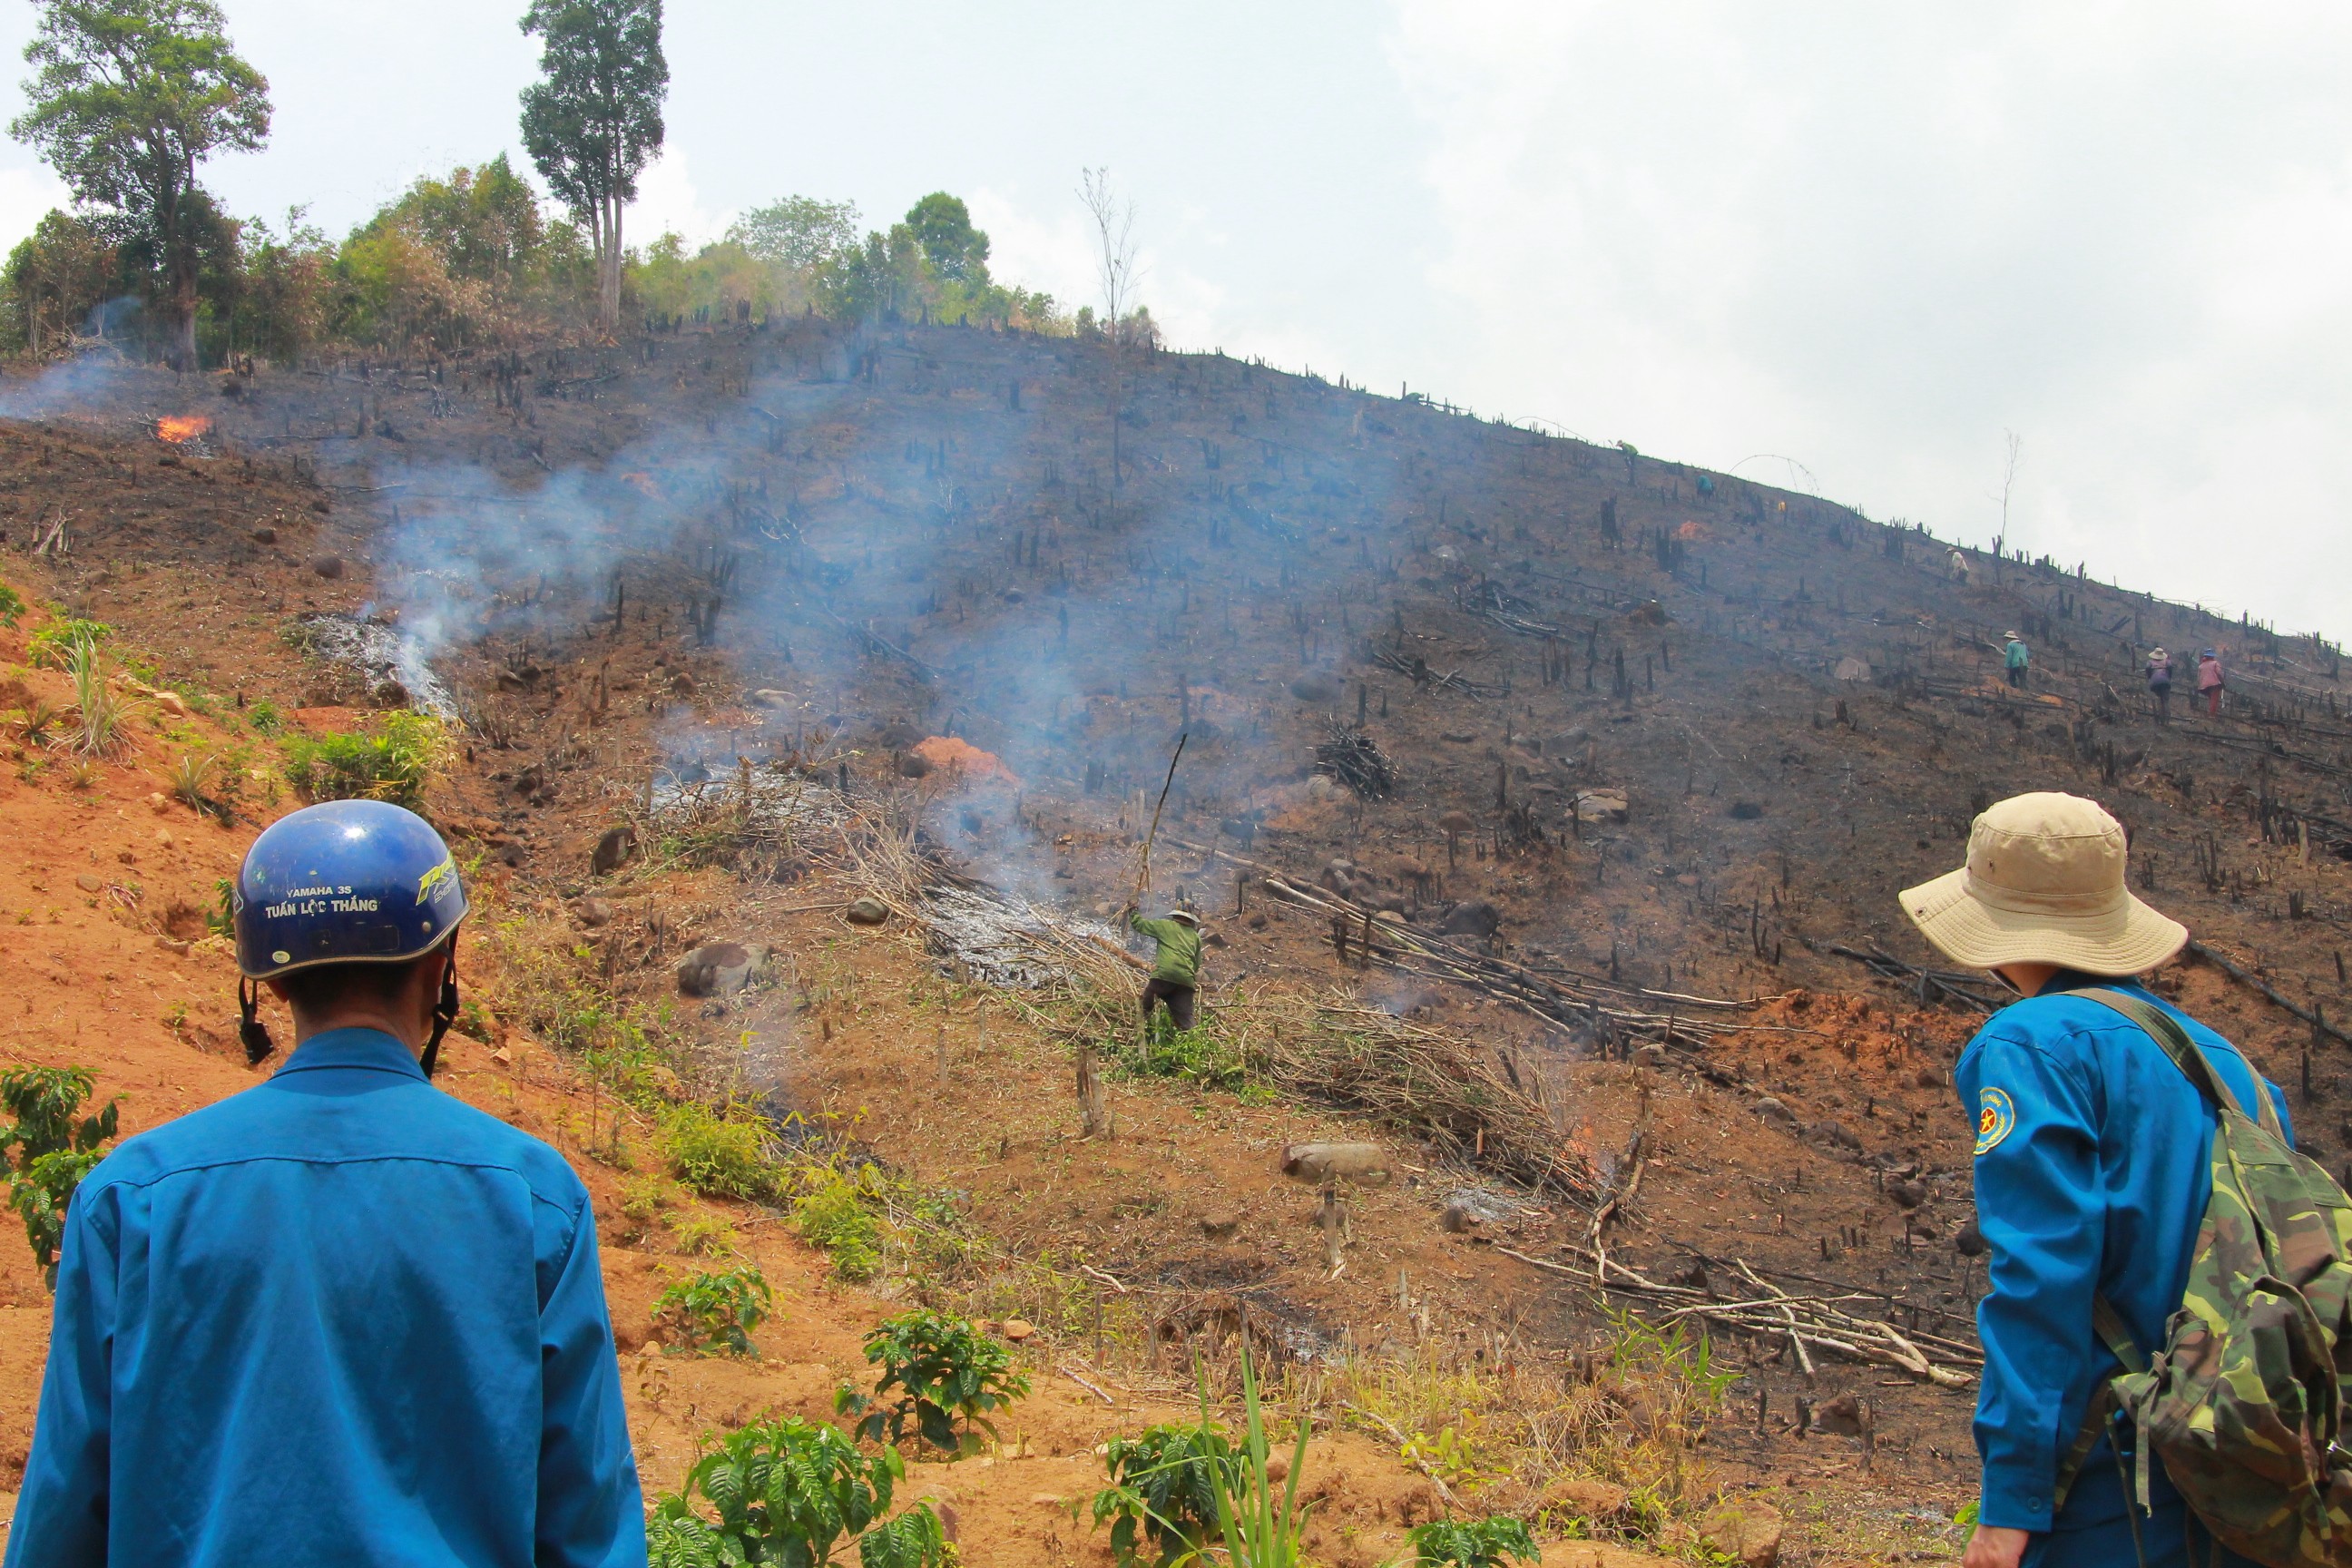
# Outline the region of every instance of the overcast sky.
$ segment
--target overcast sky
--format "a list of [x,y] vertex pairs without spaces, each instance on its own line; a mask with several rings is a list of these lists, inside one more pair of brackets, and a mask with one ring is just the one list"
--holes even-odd
[[[2021,438],[2009,539],[2134,585],[2343,636],[2352,534],[2342,523],[2352,425],[2352,10],[2316,4],[1892,5],[1429,0],[1138,6],[670,0],[669,146],[630,222],[708,237],[739,209],[792,193],[852,200],[878,223],[940,187],[965,195],[993,239],[996,273],[1080,303],[1094,291],[1076,187],[1082,166],[1104,165],[1138,206],[1146,301],[1175,341],[1450,400],[1803,489],[1983,544],[1998,531],[2008,433]],[[205,176],[234,211],[277,219],[294,203],[340,234],[419,174],[513,151],[516,94],[535,68],[515,0],[224,0],[236,43],[269,79],[278,117],[268,152],[218,161]],[[26,149],[0,142],[0,242],[13,244],[62,193]],[[21,49],[35,6],[0,8],[0,43]]]

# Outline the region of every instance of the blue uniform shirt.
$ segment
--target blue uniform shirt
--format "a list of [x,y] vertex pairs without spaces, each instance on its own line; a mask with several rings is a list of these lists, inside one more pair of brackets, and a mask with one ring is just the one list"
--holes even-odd
[[628,1436],[588,1195],[574,1172],[547,1145],[430,1087],[412,1054],[390,1035],[354,1028],[310,1037],[268,1082],[125,1142],[82,1182],[66,1223],[47,1370],[5,1568],[358,1563],[403,1568],[644,1565],[646,1556],[641,1495]]
[[[1998,1012],[1966,1047],[1955,1074],[1960,1097],[1979,1126],[1974,1180],[1979,1226],[1990,1245],[1990,1288],[1977,1313],[1987,1363],[1974,1427],[1982,1466],[1981,1522],[1988,1525],[2049,1532],[2056,1467],[2074,1443],[2094,1389],[2121,1369],[2092,1328],[2094,1294],[2111,1300],[2145,1352],[2161,1349],[2167,1322],[2181,1303],[2190,1258],[2210,1192],[2210,1157],[2218,1118],[2161,1047],[2120,1013],[2082,997],[2049,991]],[[2071,1531],[2122,1520],[2126,1496],[2105,1443],[2088,1459],[2054,1529]],[[2251,1113],[2258,1079],[2233,1045],[2132,983],[2068,974],[2053,984],[2109,985],[2155,1003],[2180,1021]],[[2180,1504],[2158,1464],[2151,1500],[2159,1512]],[[2284,1122],[2284,1099],[2268,1085]]]

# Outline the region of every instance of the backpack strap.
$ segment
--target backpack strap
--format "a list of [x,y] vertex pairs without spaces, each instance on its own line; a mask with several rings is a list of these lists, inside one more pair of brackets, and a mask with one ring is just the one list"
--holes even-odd
[[[2171,1014],[2134,994],[2109,987],[2084,987],[2069,993],[2109,1008],[2140,1027],[2164,1052],[2211,1106],[2246,1115],[2245,1108],[2195,1040]],[[2095,1393],[2074,1446],[2059,1463],[2053,1512],[2063,1506],[2083,1465],[2121,1408],[2114,1379],[2103,1380]],[[2103,1293],[2094,1299],[2093,1323],[2099,1337],[2128,1373],[2142,1373],[2150,1363],[2117,1310]],[[2285,1142],[2275,1105],[2256,1075],[2259,1121],[2265,1131]],[[2145,1446],[2139,1455],[2137,1491],[2142,1508],[2147,1507],[2149,1480]]]
[[[2121,1409],[2113,1379],[2103,1380],[2095,1390],[2074,1444],[2059,1463],[2053,1497],[2053,1514],[2063,1509],[2084,1463]],[[2093,1324],[2100,1338],[2128,1373],[2145,1372],[2148,1363],[2125,1320],[2104,1293],[2094,1296]]]
[[2087,987],[2069,993],[2110,1008],[2140,1026],[2158,1044],[2208,1100],[2217,1108],[2252,1116],[2265,1131],[2284,1143],[2287,1141],[2273,1101],[2256,1075],[2257,1110],[2249,1113],[2203,1050],[2170,1014],[2137,996],[2107,987]]

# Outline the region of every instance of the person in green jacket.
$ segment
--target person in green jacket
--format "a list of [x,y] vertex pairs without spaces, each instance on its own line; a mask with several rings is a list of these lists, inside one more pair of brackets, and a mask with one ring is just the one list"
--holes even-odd
[[1203,950],[1197,917],[1189,910],[1174,910],[1162,919],[1139,919],[1132,906],[1127,910],[1128,923],[1136,931],[1152,938],[1158,945],[1154,972],[1141,991],[1140,1005],[1145,1027],[1150,1028],[1155,1007],[1164,1002],[1173,1025],[1181,1031],[1194,1027],[1196,991]]
[[2029,649],[2018,632],[2011,630],[2005,634],[2004,661],[2008,683],[2012,688],[2024,690],[2027,687],[2031,657]]

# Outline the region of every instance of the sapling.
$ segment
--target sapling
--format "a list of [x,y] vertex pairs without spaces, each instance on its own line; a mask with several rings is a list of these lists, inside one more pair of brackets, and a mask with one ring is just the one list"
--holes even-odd
[[727,1271],[706,1271],[672,1282],[656,1303],[655,1317],[671,1326],[682,1342],[678,1348],[699,1353],[716,1352],[746,1358],[757,1353],[749,1335],[769,1314],[772,1290],[756,1266],[747,1264]]
[[[860,1438],[896,1445],[910,1434],[957,1460],[979,1452],[985,1437],[993,1442],[999,1436],[988,1415],[1028,1395],[1029,1377],[1013,1369],[1009,1349],[966,1321],[926,1310],[895,1315],[865,1337],[866,1359],[884,1369],[872,1395],[862,1394],[845,1384],[836,1394],[836,1410],[860,1417],[855,1430]],[[895,1387],[900,1392],[888,1405],[877,1404]]]
[[[884,1523],[905,1462],[893,1449],[867,1456],[836,1428],[792,1417],[753,1424],[730,1435],[691,1468],[680,1492],[661,1499],[646,1526],[650,1568],[716,1568],[740,1563],[773,1563],[814,1567],[832,1563],[837,1544],[854,1538],[866,1568],[939,1568],[949,1561],[940,1523],[925,1504]],[[698,1494],[709,1511],[697,1511]]]
[[1414,1563],[1424,1568],[1503,1568],[1507,1558],[1530,1562],[1539,1559],[1541,1551],[1524,1521],[1504,1515],[1475,1521],[1437,1521],[1417,1526],[1407,1533],[1415,1553]]
[[22,1068],[0,1075],[0,1104],[14,1120],[0,1130],[0,1164],[15,1151],[10,1181],[10,1204],[21,1218],[45,1284],[54,1291],[67,1207],[79,1183],[103,1157],[100,1146],[117,1134],[118,1102],[110,1100],[96,1115],[76,1118],[95,1088],[95,1075],[87,1068]]

